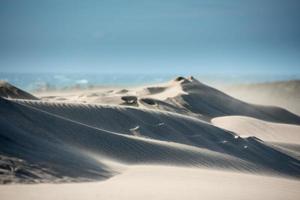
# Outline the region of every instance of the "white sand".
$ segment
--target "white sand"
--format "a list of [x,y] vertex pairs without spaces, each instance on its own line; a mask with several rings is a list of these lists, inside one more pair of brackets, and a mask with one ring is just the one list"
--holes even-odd
[[46,200],[61,199],[67,200],[88,199],[92,200],[97,199],[107,199],[111,200],[130,199],[154,199],[175,200],[188,199],[192,200],[205,199],[220,199],[237,200],[268,199],[277,200],[287,199],[285,200],[299,199],[300,193],[300,182],[298,181],[281,178],[252,175],[237,173],[218,171],[186,168],[155,166],[138,166],[130,168],[122,174],[103,182],[95,183],[65,184],[16,185],[0,186],[1,199],[22,199],[38,200],[42,199]]
[[212,123],[217,126],[234,132],[238,134],[243,137],[255,136],[265,141],[284,143],[289,143],[300,144],[300,126],[296,125],[285,124],[279,123],[273,123],[248,117],[242,116],[228,116],[224,117],[220,117],[212,119]]
[[[18,183],[10,185],[0,185],[0,199],[202,199],[299,199],[300,157],[299,116],[277,107],[252,105],[233,98],[190,77],[177,79],[164,84],[132,88],[103,88],[90,90],[36,94],[41,100],[21,100],[22,96],[6,99],[0,98],[0,153],[0,180],[4,183]],[[135,96],[137,101],[127,103],[121,99],[125,96]],[[33,183],[47,182],[42,184],[24,185],[19,183]],[[55,184],[57,182],[84,182]],[[98,181],[88,183],[85,181]]]

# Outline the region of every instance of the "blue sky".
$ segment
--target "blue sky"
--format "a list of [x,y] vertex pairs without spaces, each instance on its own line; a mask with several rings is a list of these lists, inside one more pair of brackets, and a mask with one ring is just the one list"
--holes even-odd
[[273,73],[277,74],[284,73],[288,74],[300,73],[300,0],[294,0],[159,0],[138,1],[92,0],[73,1],[69,0],[0,0],[0,72],[95,72],[182,73],[196,74],[217,73]]

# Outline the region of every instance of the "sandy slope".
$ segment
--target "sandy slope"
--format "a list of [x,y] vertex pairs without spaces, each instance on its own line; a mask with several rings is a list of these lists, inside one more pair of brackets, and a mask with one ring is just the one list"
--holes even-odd
[[296,144],[300,144],[300,126],[296,125],[276,123],[273,123],[248,117],[240,116],[228,116],[226,117],[220,117],[212,119],[212,123],[217,126],[234,132],[244,137],[255,136],[262,140],[272,142],[292,143]]
[[[39,97],[45,100],[52,101],[74,102],[107,104],[120,105],[128,105],[137,107],[164,110],[168,111],[196,117],[209,121],[211,118],[232,115],[240,115],[247,116],[269,121],[276,122],[296,124],[300,124],[300,117],[281,108],[273,106],[263,106],[246,103],[230,96],[214,88],[208,86],[191,77],[187,78],[179,77],[166,83],[148,86],[138,87],[137,88],[101,90],[99,92],[91,91],[87,91],[80,93],[64,94],[64,92],[56,96],[50,96],[51,98],[44,93]],[[121,99],[125,96],[134,96],[137,98],[137,102],[132,104],[128,104]]]
[[5,81],[1,81],[0,79],[0,97],[3,97],[15,99],[15,98],[19,99],[28,99],[37,100],[38,98],[29,93],[26,92],[12,85]]
[[[85,194],[87,198],[115,199],[126,198],[138,199],[145,197],[159,199],[199,199],[199,195],[211,199],[247,199],[251,198],[286,199],[298,199],[299,194],[300,160],[299,116],[277,107],[262,106],[245,103],[199,82],[192,77],[188,78],[179,77],[165,84],[126,89],[117,89],[85,91],[81,93],[64,93],[53,96],[39,96],[42,100],[24,100],[22,95],[6,98],[0,98],[0,179],[2,183],[40,183],[102,181],[98,183],[89,183],[54,185],[49,184],[24,186],[20,185],[0,186],[0,196],[9,199],[36,199],[42,195],[50,199],[82,199]],[[55,189],[59,194],[50,192]],[[6,93],[1,96],[7,97]],[[84,193],[80,188],[84,188]]]
[[[32,101],[19,101],[15,102],[1,99],[1,112],[6,116],[0,118],[1,126],[2,145],[2,152],[7,155],[27,160],[35,164],[45,164],[57,179],[61,176],[79,179],[87,179],[108,177],[114,175],[114,170],[98,159],[96,164],[89,155],[90,153],[123,163],[132,164],[138,164],[143,163],[185,165],[189,166],[208,167],[264,173],[269,174],[273,173],[297,177],[300,175],[300,170],[296,167],[300,162],[286,154],[277,151],[252,138],[235,138],[234,134],[215,127],[203,121],[170,113],[127,108],[93,106],[91,105],[47,103]],[[131,127],[139,123],[138,136],[126,128],[122,130],[122,127]],[[69,157],[78,160],[82,160],[78,166],[71,163]],[[165,126],[155,127],[157,117]],[[111,128],[106,125],[106,130],[102,126],[102,120],[106,120],[106,124],[110,124]],[[125,123],[117,128],[113,121]],[[128,116],[136,116],[131,121],[127,120]],[[9,121],[14,121],[14,127],[10,125]],[[72,111],[72,117],[66,116]],[[104,117],[112,116],[113,120]],[[44,153],[47,157],[42,156]]]
[[[169,143],[158,140],[154,140],[121,134],[91,126],[40,110],[1,99],[1,113],[6,117],[1,117],[1,152],[6,155],[20,158],[28,161],[34,164],[39,164],[43,167],[47,167],[49,171],[53,171],[52,175],[58,178],[64,176],[72,179],[77,178],[78,180],[91,178],[96,179],[103,177],[108,177],[113,174],[113,170],[108,166],[102,163],[100,159],[96,160],[91,158],[89,154],[96,154],[106,159],[111,159],[130,164],[147,163],[159,163],[183,165],[218,166],[233,168],[236,166],[247,169],[247,163],[243,161],[230,156],[223,155],[217,152],[176,143]],[[14,121],[14,127],[8,122]],[[15,175],[19,178],[19,174],[16,170]],[[79,165],[73,163],[79,161]],[[40,177],[42,180],[48,177]]]
[[258,104],[271,105],[279,106],[287,109],[294,113],[300,115],[300,80],[292,80],[288,81],[283,81],[252,84],[236,85],[224,87],[224,86],[219,88],[231,95],[244,101],[250,102]]
[[264,141],[266,141],[272,144],[272,147],[282,152],[284,152],[300,160],[300,126],[296,125],[284,124],[267,122],[262,120],[259,120],[252,118],[240,116],[230,116],[228,117],[220,117],[212,119],[212,123],[217,126],[234,132],[238,134],[242,137],[254,136]]
[[68,200],[91,199],[89,200],[104,199],[116,200],[123,199],[146,199],[177,200],[188,199],[192,200],[205,199],[243,200],[264,199],[280,200],[284,199],[288,200],[299,199],[300,193],[300,182],[287,179],[228,172],[187,168],[155,166],[138,166],[130,168],[122,174],[112,178],[107,181],[95,183],[71,184],[55,184],[25,185],[9,185],[0,187],[0,194],[3,199],[22,199],[38,200],[42,197],[44,200],[61,199]]

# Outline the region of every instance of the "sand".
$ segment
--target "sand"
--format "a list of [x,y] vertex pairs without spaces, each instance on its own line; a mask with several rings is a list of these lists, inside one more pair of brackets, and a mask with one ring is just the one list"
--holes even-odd
[[181,199],[189,199],[193,200],[204,199],[223,199],[230,200],[263,199],[298,199],[300,194],[299,189],[300,185],[299,181],[280,178],[219,171],[208,170],[188,168],[184,168],[160,166],[136,166],[129,169],[120,175],[114,177],[106,181],[94,183],[62,184],[17,185],[0,186],[0,191],[2,199],[25,199],[38,200],[42,198],[46,200],[59,199],[69,200],[90,199],[108,199],[112,200],[116,199],[162,199],[166,200]]
[[124,88],[104,88],[80,91],[41,93],[36,93],[34,99],[23,98],[23,95],[8,96],[9,90],[0,99],[0,180],[4,185],[0,185],[0,196],[4,199],[91,199],[196,199],[203,197],[209,199],[299,199],[300,157],[300,117],[282,108],[274,106],[261,106],[244,102],[206,85],[191,77],[179,77],[166,83],[148,86]]
[[261,83],[245,84],[237,84],[229,86],[219,86],[220,89],[231,95],[244,101],[258,104],[271,105],[277,106],[285,108],[294,113],[298,115],[300,114],[300,80],[290,80],[286,81],[278,81]]
[[300,126],[296,125],[287,124],[279,123],[274,123],[243,116],[228,116],[226,117],[220,117],[212,119],[212,123],[217,126],[234,132],[238,134],[243,137],[254,136],[264,141],[275,142],[289,143],[294,144],[299,144],[300,140]]

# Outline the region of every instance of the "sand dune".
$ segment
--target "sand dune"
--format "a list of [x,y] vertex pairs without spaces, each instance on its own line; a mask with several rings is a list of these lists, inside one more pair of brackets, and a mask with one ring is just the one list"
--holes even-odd
[[[109,177],[114,171],[97,160],[100,164],[93,162],[93,159],[82,152],[88,152],[99,155],[105,158],[128,164],[152,163],[157,164],[168,164],[209,167],[231,169],[246,171],[257,171],[263,173],[277,173],[298,177],[300,171],[297,167],[299,161],[288,155],[270,148],[254,138],[239,138],[233,133],[215,127],[205,121],[168,112],[145,110],[128,107],[99,106],[91,105],[18,100],[12,101],[1,99],[1,111],[5,116],[1,121],[3,132],[2,152],[9,156],[16,157],[35,163],[46,163],[50,171],[56,172],[58,178],[63,175],[71,180],[78,171],[85,169],[76,180],[87,179],[94,175],[97,180],[100,176]],[[80,162],[80,170],[67,161],[65,157],[76,159],[86,160],[89,162]],[[75,170],[64,171],[67,164]],[[39,156],[46,153],[51,159]],[[55,166],[50,165],[55,162]]]
[[[216,89],[208,86],[191,77],[187,78],[179,77],[166,83],[148,86],[126,89],[126,94],[117,92],[118,93],[109,93],[106,91],[99,92],[97,96],[90,97],[91,93],[87,91],[83,94],[80,95],[76,94],[66,96],[64,101],[71,102],[96,103],[117,105],[124,104],[122,97],[125,96],[136,96],[137,100],[137,104],[131,104],[134,106],[145,108],[164,110],[200,118],[208,121],[215,117],[235,115],[239,115],[252,117],[263,120],[282,123],[300,124],[300,117],[282,108],[274,106],[266,106],[250,104],[234,98]],[[42,100],[45,97],[41,96]]]
[[[210,180],[208,189],[218,182],[226,183],[231,176],[235,181],[233,186],[238,188],[238,183],[250,181],[250,187],[255,188],[255,182],[262,180],[261,187],[257,194],[265,195],[269,197],[280,197],[269,193],[267,187],[282,181],[282,187],[287,188],[286,196],[294,200],[298,193],[292,194],[288,191],[299,186],[300,170],[300,156],[299,117],[281,108],[248,104],[201,83],[192,77],[179,77],[167,83],[126,89],[105,89],[72,93],[55,94],[52,98],[48,96],[39,96],[42,100],[29,100],[22,96],[11,97],[7,95],[11,90],[5,90],[4,98],[0,98],[0,179],[2,183],[41,183],[105,181],[91,184],[91,192],[108,200],[110,194],[96,192],[96,187],[111,188],[116,184],[139,184],[141,193],[133,193],[130,189],[119,192],[131,198],[139,198],[141,194],[156,194],[146,189],[146,184],[159,182],[158,187],[163,187],[163,182],[157,174],[167,174],[167,178],[173,181],[170,187],[177,188],[181,185],[173,177],[180,176],[185,184],[190,182],[194,191],[198,188],[197,183],[204,186],[206,182],[199,177]],[[22,197],[10,194],[11,187],[30,194],[34,189],[44,190],[42,186],[12,187],[0,186],[0,196],[17,199]],[[73,190],[77,187],[85,187],[87,183],[76,185],[63,185],[64,190]],[[188,197],[186,192],[181,195],[176,192],[169,197]],[[220,196],[204,192],[207,198],[220,198]],[[240,199],[242,194],[229,195],[229,199]],[[200,192],[190,192],[190,198],[199,197]],[[56,189],[56,185],[47,185],[48,188]],[[198,177],[196,181],[192,178],[192,174]],[[164,193],[156,187],[155,191]],[[29,195],[28,199],[38,197]],[[61,194],[67,199],[68,194]],[[246,193],[252,193],[247,188]],[[121,196],[115,195],[113,199]],[[191,174],[185,177],[185,173]],[[131,176],[137,178],[131,180]]]
[[254,136],[262,140],[272,142],[292,143],[299,144],[300,140],[300,126],[287,124],[273,123],[248,117],[238,116],[232,116],[228,117],[220,117],[212,119],[212,123],[220,127],[234,132],[244,137]]
[[251,84],[245,84],[235,85],[224,87],[220,87],[221,90],[224,91],[230,95],[240,99],[244,101],[250,102],[258,104],[269,105],[279,106],[285,108],[294,113],[300,116],[300,80],[291,80],[289,81],[280,81],[263,83]]
[[29,93],[26,92],[12,85],[5,81],[1,81],[0,79],[0,97],[4,97],[14,99],[28,99],[37,100],[38,98]]
[[[80,161],[80,169],[89,169],[80,173],[82,177],[86,179],[96,174],[105,177],[113,171],[107,166],[98,164],[99,169],[95,168],[89,157],[85,158],[84,152],[88,152],[102,156],[106,159],[110,159],[128,164],[138,164],[143,163],[185,165],[191,166],[221,168],[248,171],[257,171],[263,173],[278,173],[298,177],[300,170],[293,166],[299,162],[286,155],[268,148],[261,143],[251,138],[247,139],[235,138],[234,134],[215,127],[205,122],[199,120],[172,114],[150,111],[127,108],[117,111],[122,108],[105,107],[89,108],[91,105],[47,103],[43,106],[43,102],[27,101],[20,101],[14,102],[1,99],[1,111],[6,117],[1,120],[2,128],[6,130],[2,135],[4,139],[2,146],[2,152],[13,157],[17,156],[22,159],[29,160],[34,163],[46,163],[50,170],[58,174],[57,178],[62,174],[74,178],[73,173],[78,174],[77,168],[63,158],[71,156],[78,159],[90,161],[86,163]],[[146,124],[142,124],[145,119],[149,124],[159,117],[167,126],[163,128],[150,127]],[[139,135],[144,137],[136,137],[128,127],[133,127],[129,124],[140,124],[139,129],[141,129]],[[115,120],[125,123],[118,127],[104,116],[113,116]],[[101,117],[112,127],[101,127]],[[126,122],[127,115],[137,116],[135,120]],[[58,111],[67,114],[72,111],[72,118],[58,114]],[[66,165],[74,167],[74,171],[68,170],[68,172],[63,171]],[[285,160],[284,164],[273,165],[278,159]],[[43,153],[47,154],[51,159],[38,156]],[[178,129],[183,126],[190,127],[189,129]],[[263,156],[273,154],[272,159]],[[14,121],[14,127],[7,122]],[[260,149],[259,155],[255,150]],[[40,106],[39,108],[31,106],[34,105]],[[59,109],[55,114],[55,108]],[[55,166],[50,165],[55,162]]]
[[42,195],[44,200],[61,199],[67,200],[96,199],[107,199],[111,200],[128,199],[138,200],[141,199],[176,200],[188,199],[193,200],[204,199],[217,200],[221,199],[236,200],[250,200],[255,199],[262,200],[266,199],[279,200],[286,199],[288,200],[299,199],[300,191],[299,192],[300,183],[299,181],[274,177],[252,175],[239,173],[189,168],[184,168],[160,166],[135,166],[130,168],[123,173],[106,181],[95,183],[63,184],[16,185],[0,186],[0,192],[2,199],[11,199],[22,200],[24,199],[39,200]]
[[[98,155],[110,159],[130,164],[147,163],[162,163],[169,164],[174,163],[188,165],[193,165],[214,166],[223,165],[228,167],[236,165],[230,162],[240,162],[241,168],[246,168],[247,163],[241,160],[204,149],[198,149],[184,145],[179,144],[175,144],[129,136],[103,130],[55,115],[52,115],[46,112],[10,102],[2,99],[1,102],[1,112],[6,118],[1,117],[1,152],[8,156],[17,157],[35,164],[41,164],[41,168],[47,168],[51,171],[53,171],[56,178],[65,177],[75,178],[84,180],[92,177],[99,180],[99,175],[105,177],[109,177],[110,172],[109,167],[101,164],[98,158],[97,162],[88,156],[89,153]],[[9,122],[14,121],[13,127]],[[14,172],[18,177],[18,171]],[[78,164],[73,163],[77,160]],[[79,175],[83,177],[76,177]],[[47,179],[47,177],[42,178]]]
[[188,82],[182,84],[183,91],[187,92],[189,95],[180,95],[170,101],[178,102],[186,108],[192,112],[201,114],[207,116],[211,118],[215,117],[233,115],[240,115],[253,117],[269,121],[278,122],[298,124],[300,123],[300,119],[299,116],[293,114],[283,109],[278,107],[264,106],[255,105],[246,103],[225,94],[220,91],[208,86],[203,84],[193,78],[188,80]]
[[300,126],[287,124],[273,123],[268,122],[247,117],[237,116],[231,116],[229,117],[220,117],[212,119],[212,123],[217,126],[234,132],[242,137],[249,137],[254,136],[264,141],[266,141],[272,145],[272,147],[278,150],[296,158],[296,159],[300,159]]

